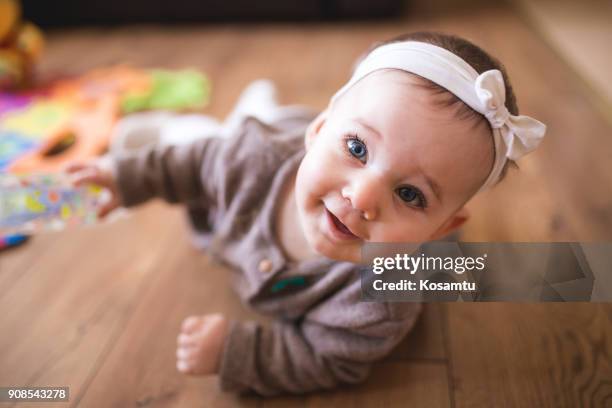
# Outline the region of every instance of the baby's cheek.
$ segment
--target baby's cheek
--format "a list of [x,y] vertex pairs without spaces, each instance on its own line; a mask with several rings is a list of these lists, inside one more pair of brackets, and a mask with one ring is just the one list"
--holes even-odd
[[296,180],[295,191],[298,207],[307,211],[312,207],[315,199],[317,184],[316,176],[309,167],[307,163],[303,162],[299,169]]
[[313,196],[322,196],[329,190],[332,179],[329,175],[330,170],[320,158],[310,157],[307,156],[299,170],[296,188]]

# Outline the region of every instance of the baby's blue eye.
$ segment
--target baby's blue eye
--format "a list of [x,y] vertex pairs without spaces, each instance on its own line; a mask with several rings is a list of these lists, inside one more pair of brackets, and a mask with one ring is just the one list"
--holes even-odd
[[418,200],[416,206],[423,208],[427,207],[426,206],[426,202],[424,197],[422,193],[417,189],[413,187],[401,187],[396,190],[398,195],[404,202],[408,203],[412,203],[416,199]]
[[347,140],[347,145],[348,149],[352,156],[357,157],[355,158],[361,159],[365,158],[367,154],[367,149],[364,143],[359,139],[354,137]]

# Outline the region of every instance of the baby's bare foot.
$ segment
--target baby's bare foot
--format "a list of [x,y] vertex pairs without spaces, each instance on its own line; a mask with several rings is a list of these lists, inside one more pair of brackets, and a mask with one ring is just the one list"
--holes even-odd
[[204,375],[218,373],[221,352],[227,329],[228,323],[225,317],[220,314],[211,314],[200,316],[192,316],[185,319],[182,324],[180,333],[177,339],[177,369],[183,373],[193,375]]

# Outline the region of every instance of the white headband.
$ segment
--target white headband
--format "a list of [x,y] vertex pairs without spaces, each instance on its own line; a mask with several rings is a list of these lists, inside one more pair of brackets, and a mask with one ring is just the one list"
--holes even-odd
[[516,160],[532,151],[538,146],[545,134],[546,125],[528,116],[510,114],[505,105],[505,87],[503,77],[499,70],[490,70],[480,74],[460,57],[445,49],[428,43],[413,41],[392,43],[376,48],[359,64],[352,77],[331,99],[330,105],[357,82],[372,72],[383,69],[400,69],[423,77],[443,87],[455,95],[473,109],[486,117],[490,123],[493,130],[495,150],[495,161],[489,176],[479,191],[485,190],[493,186],[497,181],[505,164],[508,159]]

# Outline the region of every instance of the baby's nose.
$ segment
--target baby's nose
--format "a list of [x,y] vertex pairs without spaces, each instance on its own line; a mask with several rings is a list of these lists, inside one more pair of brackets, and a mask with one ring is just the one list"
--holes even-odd
[[378,208],[382,193],[381,182],[375,178],[371,177],[360,177],[359,179],[355,180],[344,188],[342,191],[342,196],[349,201],[352,207],[360,211],[363,218],[367,220],[373,220],[377,215],[379,211]]

